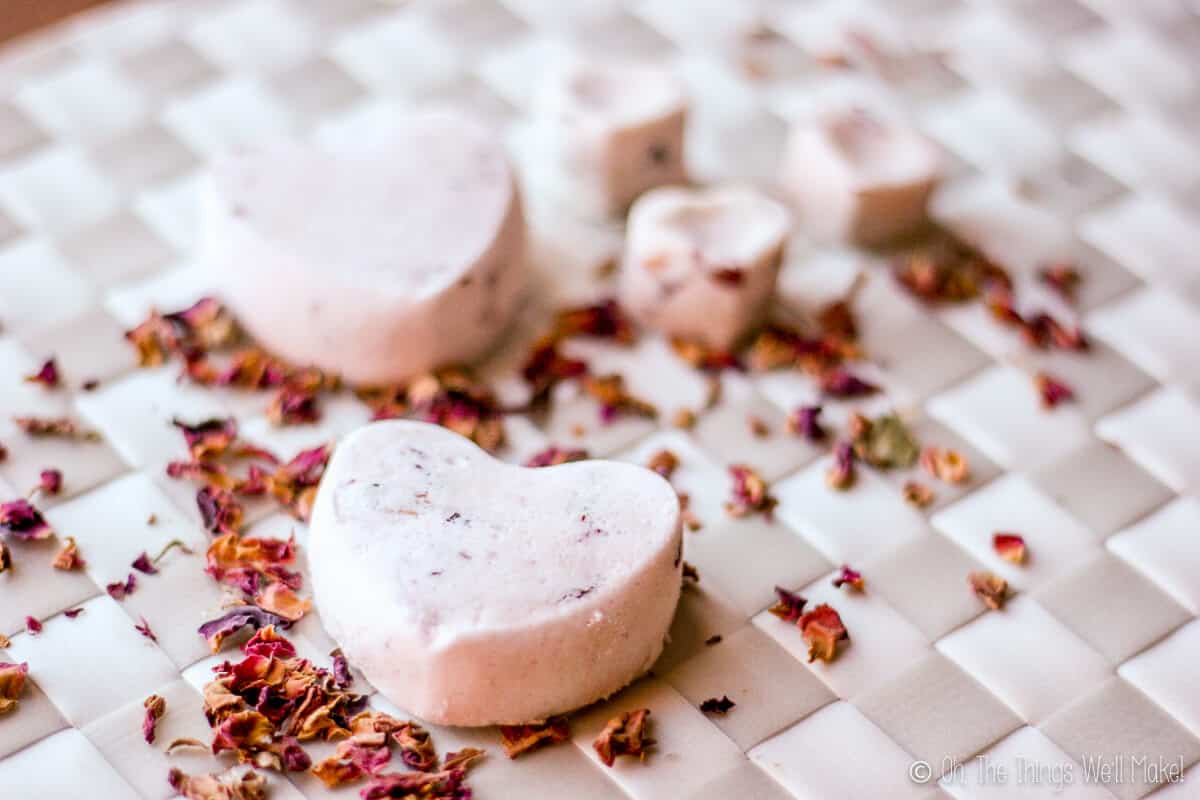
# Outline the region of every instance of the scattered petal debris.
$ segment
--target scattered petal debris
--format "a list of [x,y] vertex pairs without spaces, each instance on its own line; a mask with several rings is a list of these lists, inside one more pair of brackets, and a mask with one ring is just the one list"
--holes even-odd
[[139,622],[134,626],[138,633],[153,642],[158,643],[158,638],[151,628],[147,620],[143,617],[139,617]]
[[1068,302],[1075,302],[1077,289],[1082,282],[1082,275],[1073,263],[1066,262],[1053,262],[1039,267],[1037,271],[1037,277],[1040,282],[1056,291]]
[[852,445],[847,442],[839,442],[834,448],[832,461],[826,473],[826,482],[828,486],[834,489],[843,491],[848,489],[854,484],[856,476],[855,465],[856,457]]
[[672,451],[665,448],[654,453],[645,466],[669,481],[679,464],[679,457]]
[[67,536],[62,547],[56,555],[52,563],[53,568],[63,571],[74,571],[83,568],[86,562],[79,556],[77,545],[74,537]]
[[900,416],[894,413],[884,414],[872,420],[856,412],[851,418],[852,445],[857,458],[872,466],[883,469],[911,467],[919,460],[920,448],[910,429]]
[[1003,608],[1007,595],[1008,584],[1002,577],[990,572],[971,572],[968,576],[968,582],[974,592],[986,606],[994,610],[999,610]]
[[125,581],[118,581],[110,583],[106,585],[106,592],[115,600],[120,601],[135,591],[137,586],[137,581],[136,577],[133,573],[129,573]]
[[0,538],[0,574],[1,574],[12,569],[13,565],[11,554],[11,552],[6,543]]
[[0,716],[16,708],[23,689],[28,671],[28,663],[14,663],[0,662]]
[[840,588],[845,585],[857,592],[862,592],[865,588],[865,581],[862,575],[859,571],[853,569],[848,565],[843,564],[840,568],[839,574],[832,580],[832,585],[836,588]]
[[770,436],[771,431],[767,422],[757,415],[749,415],[747,419],[747,423],[750,433],[756,438],[765,438]]
[[332,665],[332,673],[334,677],[336,686],[340,689],[348,688],[353,682],[353,677],[350,671],[348,661],[340,648],[335,648],[330,654]]
[[1037,372],[1034,377],[1034,384],[1039,393],[1042,407],[1048,409],[1053,409],[1062,403],[1075,400],[1075,393],[1067,384],[1045,372]]
[[625,416],[655,419],[659,413],[655,406],[634,396],[626,390],[624,377],[617,372],[600,376],[585,375],[582,380],[582,387],[585,393],[596,401],[600,406],[600,419],[607,424]]
[[44,540],[53,536],[53,531],[46,522],[38,509],[24,499],[19,499],[0,504],[0,533],[6,533],[20,541]]
[[144,700],[143,704],[145,711],[142,727],[143,737],[147,744],[153,744],[155,740],[157,722],[166,712],[166,700],[157,694],[152,694]]
[[60,376],[55,358],[51,357],[45,361],[37,372],[25,377],[25,382],[38,383],[48,389],[56,388],[60,382]]
[[583,449],[562,448],[555,446],[550,446],[529,457],[523,465],[527,467],[546,467],[584,460],[589,457],[587,450]]
[[880,392],[880,387],[864,380],[855,375],[845,368],[838,365],[825,371],[819,377],[820,389],[825,395],[841,399],[865,397]]
[[799,618],[796,624],[800,629],[809,648],[808,658],[809,662],[819,659],[826,662],[832,661],[836,656],[838,642],[849,639],[848,633],[837,611],[827,604],[820,604]]
[[735,707],[736,703],[728,698],[729,697],[724,695],[720,698],[712,697],[705,700],[701,703],[699,707],[702,712],[708,713],[725,714]]
[[1011,563],[1019,565],[1024,563],[1027,555],[1025,539],[1017,533],[997,532],[993,534],[993,548],[1000,557]]
[[807,601],[804,597],[776,585],[775,590],[777,597],[776,603],[769,608],[770,613],[787,622],[797,622],[803,615],[803,610]]
[[219,652],[223,641],[229,636],[247,627],[257,631],[269,626],[287,629],[292,623],[281,617],[254,606],[234,607],[222,616],[206,622],[199,627],[198,632],[208,643],[213,654]]
[[934,492],[926,485],[917,481],[909,480],[904,483],[902,490],[905,501],[911,505],[921,509],[928,507],[935,499]]
[[778,501],[769,491],[769,486],[757,471],[745,464],[733,464],[728,469],[733,481],[731,498],[723,505],[728,514],[735,517],[743,517],[755,513],[761,513],[769,520]]
[[177,768],[172,768],[168,774],[168,783],[175,792],[188,800],[268,800],[267,783],[264,776],[252,770],[239,775],[231,774],[220,775],[210,774],[189,776]]
[[671,423],[673,427],[683,430],[689,430],[695,427],[697,419],[697,415],[692,409],[686,408],[679,408],[673,414]]
[[98,432],[81,428],[79,424],[69,417],[18,416],[13,418],[15,424],[26,434],[35,438],[60,438],[81,441],[100,441],[100,436]]
[[926,446],[921,453],[920,463],[931,476],[946,483],[960,484],[968,480],[970,476],[969,464],[965,458],[955,450],[933,446]]
[[26,631],[32,636],[40,634],[43,630],[43,624],[33,616],[26,616],[24,621]]
[[644,760],[648,749],[654,745],[654,740],[646,737],[646,728],[650,710],[645,708],[632,711],[625,711],[610,719],[600,734],[593,742],[593,746],[603,763],[611,768],[618,756],[626,755]]
[[39,475],[39,483],[35,490],[50,496],[59,494],[62,488],[63,476],[60,470],[51,468],[42,470]]
[[801,436],[808,441],[815,443],[823,441],[827,437],[827,432],[821,425],[819,419],[823,407],[819,405],[800,406],[789,414],[784,427],[788,433]]
[[77,617],[85,610],[81,607],[76,607],[74,608],[70,608],[63,611],[63,615],[69,619],[73,619]]

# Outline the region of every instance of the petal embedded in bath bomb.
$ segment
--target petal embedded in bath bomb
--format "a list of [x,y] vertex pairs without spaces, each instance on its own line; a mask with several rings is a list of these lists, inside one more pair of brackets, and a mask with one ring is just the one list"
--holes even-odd
[[649,470],[627,463],[590,460],[534,469],[504,464],[458,435],[426,423],[387,420],[360,428],[340,444],[327,468],[313,509],[308,548],[316,605],[328,631],[369,681],[396,705],[433,723],[456,725],[518,724],[542,720],[609,696],[648,670],[659,655],[681,591],[682,543],[678,498],[667,482]]

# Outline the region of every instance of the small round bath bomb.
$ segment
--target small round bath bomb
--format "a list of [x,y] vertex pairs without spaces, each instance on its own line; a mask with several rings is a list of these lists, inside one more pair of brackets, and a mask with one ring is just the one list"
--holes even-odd
[[203,211],[202,260],[215,277],[215,285],[257,343],[295,364],[319,366],[357,384],[393,383],[447,363],[470,361],[491,346],[513,315],[525,284],[525,223],[513,174],[497,137],[470,119],[451,113],[417,113],[384,132],[366,131],[362,140],[335,150],[296,143],[230,158],[217,165]]
[[359,428],[338,446],[325,473],[312,512],[308,547],[315,603],[328,632],[373,685],[398,706],[433,723],[469,726],[534,722],[587,705],[617,691],[648,670],[660,654],[681,591],[682,539],[677,495],[667,482],[647,469],[623,462],[585,461],[534,469],[501,463],[459,435],[426,423],[387,420]]

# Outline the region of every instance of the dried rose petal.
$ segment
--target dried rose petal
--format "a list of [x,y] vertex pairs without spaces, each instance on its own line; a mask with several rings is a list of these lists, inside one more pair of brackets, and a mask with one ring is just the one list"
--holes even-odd
[[322,475],[329,458],[330,450],[329,446],[323,445],[318,447],[302,451],[287,463],[281,465],[266,480],[268,491],[294,516],[302,520],[307,520]]
[[254,603],[260,608],[291,622],[299,621],[312,607],[312,599],[298,597],[290,587],[280,582],[270,584],[254,597]]
[[647,750],[654,745],[654,740],[645,736],[647,720],[651,710],[643,708],[637,710],[623,712],[609,720],[605,727],[592,744],[603,763],[611,768],[618,756],[625,755],[639,758],[644,760]]
[[808,661],[811,662],[818,658],[829,663],[835,658],[837,650],[837,642],[847,640],[849,636],[839,614],[829,605],[821,604],[802,616],[796,623],[809,647]]
[[657,417],[658,411],[656,407],[632,395],[626,390],[623,375],[614,373],[602,376],[585,375],[582,384],[583,391],[599,403],[601,420],[607,424],[622,416],[633,416],[653,419]]
[[726,696],[720,698],[713,697],[705,700],[701,703],[699,707],[702,712],[709,713],[725,714],[737,704]]
[[1040,395],[1042,408],[1052,409],[1065,402],[1069,402],[1075,399],[1074,391],[1068,385],[1044,372],[1038,372],[1034,377],[1034,383]]
[[832,580],[832,585],[836,588],[846,585],[852,589],[859,592],[863,591],[865,587],[865,581],[861,573],[853,569],[847,565],[841,565],[839,575]]
[[801,436],[810,442],[819,442],[826,439],[827,433],[820,424],[819,419],[823,407],[817,405],[799,407],[788,415],[785,426],[788,433]]
[[991,572],[973,572],[968,575],[968,582],[975,594],[983,601],[985,605],[994,610],[999,610],[1003,608],[1006,599],[1008,585],[1004,579]]
[[8,534],[21,541],[43,540],[52,536],[53,532],[37,509],[25,499],[18,499],[0,505],[0,531]]
[[919,445],[908,427],[897,414],[885,414],[871,420],[857,414],[853,418],[854,422],[853,445],[856,456],[865,463],[881,469],[900,468],[908,468],[917,462],[920,454]]
[[154,744],[155,738],[157,721],[166,713],[166,701],[155,693],[144,699],[145,714],[142,727],[143,736],[147,744]]
[[715,373],[725,369],[743,369],[737,355],[729,351],[713,349],[694,341],[677,338],[672,338],[671,347],[676,356],[692,367],[706,372]]
[[11,640],[7,637],[0,633],[0,649],[6,649],[11,647]]
[[238,426],[234,417],[226,418],[210,418],[194,425],[190,425],[176,418],[171,423],[182,432],[191,458],[195,461],[202,461],[222,455],[235,443],[238,433]]
[[386,773],[373,776],[371,783],[359,793],[362,800],[382,800],[386,798],[399,798],[403,800],[461,800],[466,800],[471,797],[470,789],[465,786],[463,782],[465,775],[462,770],[448,770],[435,773]]
[[116,600],[120,601],[135,591],[137,584],[136,578],[134,574],[130,573],[125,581],[119,581],[107,584],[106,588],[106,592]]
[[219,652],[223,641],[229,636],[246,627],[256,630],[268,625],[276,626],[285,629],[292,624],[283,618],[253,606],[236,607],[220,617],[202,624],[197,631],[206,639],[213,653]]
[[353,682],[353,677],[350,671],[348,662],[341,649],[337,648],[330,653],[332,661],[332,671],[336,683],[339,688],[348,688]]
[[770,494],[768,484],[753,468],[742,464],[736,464],[729,467],[729,472],[733,480],[732,498],[724,504],[725,511],[733,517],[742,517],[754,513],[762,513],[769,519],[778,500]]
[[747,419],[747,423],[751,434],[757,438],[767,438],[770,434],[770,428],[767,422],[760,417],[751,414]]
[[56,495],[61,491],[63,479],[62,472],[56,469],[45,469],[40,472],[37,490],[48,495]]
[[905,501],[918,508],[925,508],[931,504],[934,500],[935,496],[932,490],[924,484],[916,481],[909,480],[904,483],[902,490]]
[[655,472],[665,479],[669,480],[679,465],[679,459],[673,451],[664,449],[656,452],[651,456],[646,466],[651,470]]
[[175,792],[190,800],[267,800],[267,783],[265,778],[260,774],[251,770],[239,776],[231,775],[203,775],[189,776],[177,768],[172,768],[168,775],[168,783]]
[[532,406],[540,406],[546,403],[554,387],[563,381],[583,376],[587,371],[587,363],[562,355],[558,348],[557,340],[550,338],[536,342],[522,368],[522,377],[530,385]]
[[85,610],[81,607],[77,607],[64,610],[63,615],[69,619],[73,619],[77,617]]
[[543,746],[568,740],[570,735],[569,726],[566,717],[554,717],[543,723],[522,725],[500,726],[502,744],[509,759],[515,759],[524,753]]
[[584,460],[590,457],[585,449],[569,449],[551,446],[529,457],[523,466],[530,467],[546,467]]
[[309,387],[287,384],[278,390],[268,406],[266,413],[267,419],[275,426],[285,426],[314,423],[320,419],[320,412],[317,403],[317,391]]
[[84,567],[86,562],[79,556],[77,545],[74,537],[67,536],[65,540],[64,545],[56,555],[51,565],[56,569],[64,571],[72,571],[80,569]]
[[934,446],[928,446],[921,452],[920,463],[931,476],[948,483],[957,484],[965,482],[970,476],[968,463],[964,457],[955,450],[942,448]]
[[51,389],[57,387],[60,381],[60,377],[55,359],[52,357],[45,361],[37,372],[24,378],[26,382],[38,383],[42,384],[45,388]]
[[800,619],[807,601],[804,597],[776,585],[775,591],[778,598],[777,602],[768,609],[770,613],[787,622],[795,622]]
[[577,336],[586,336],[611,339],[623,344],[631,344],[636,337],[631,323],[614,300],[609,300],[598,304],[562,310],[556,315],[552,336],[557,339],[562,339]]
[[34,617],[28,615],[25,619],[25,630],[31,635],[37,635],[41,633],[43,629],[42,623]]
[[839,490],[849,489],[855,481],[855,455],[850,443],[840,442],[834,447],[833,460],[826,474],[826,482],[829,487]]
[[12,569],[13,564],[10,550],[4,541],[0,539],[0,574]]
[[437,766],[437,757],[429,732],[420,725],[410,720],[391,733],[391,738],[398,747],[401,760],[411,769],[426,772],[431,771]]
[[0,662],[0,716],[16,708],[18,704],[18,699],[22,692],[28,672],[28,664]]
[[203,525],[210,532],[219,534],[236,533],[240,530],[244,510],[230,491],[209,486],[204,486],[197,492],[196,501]]
[[690,409],[686,408],[681,408],[676,410],[672,417],[672,426],[684,430],[690,430],[695,426],[697,419],[696,413]]
[[784,368],[799,368],[817,375],[841,363],[853,351],[842,343],[823,337],[809,337],[789,328],[778,325],[769,325],[760,331],[751,342],[746,354],[747,365],[753,371],[767,371]]
[[97,432],[83,429],[73,420],[67,417],[51,417],[19,416],[13,418],[14,423],[27,435],[37,438],[61,438],[85,441],[97,441],[101,438]]
[[1068,262],[1055,262],[1038,267],[1037,274],[1038,280],[1058,292],[1067,302],[1074,302],[1075,294],[1082,281],[1082,275],[1074,265]]
[[993,534],[993,548],[1000,557],[1012,563],[1020,565],[1026,560],[1026,545],[1022,536],[1012,533],[997,532]]
[[862,397],[874,394],[881,390],[878,386],[859,378],[842,367],[835,367],[822,373],[819,380],[821,391],[826,395],[838,398],[849,398]]
[[486,754],[484,750],[471,747],[466,747],[456,751],[448,752],[444,759],[442,767],[443,771],[466,770]]
[[139,622],[134,626],[138,633],[153,642],[157,643],[158,639],[147,621],[144,617],[139,617]]
[[896,261],[893,266],[893,273],[898,283],[918,298],[926,301],[955,303],[970,300],[978,296],[986,288],[1011,286],[1012,280],[1003,269],[989,260],[979,250],[948,232],[943,231],[919,251]]

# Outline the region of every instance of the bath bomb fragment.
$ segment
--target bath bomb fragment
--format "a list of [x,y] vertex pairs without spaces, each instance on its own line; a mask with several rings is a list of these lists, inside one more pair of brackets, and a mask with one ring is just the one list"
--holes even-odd
[[638,321],[667,335],[726,350],[762,320],[773,292],[789,230],[790,213],[783,205],[753,188],[735,186],[698,190],[671,187],[653,190],[640,198],[631,209],[618,289],[620,302]]
[[926,221],[929,198],[940,180],[941,154],[932,142],[900,120],[872,114],[859,108],[829,110],[797,122],[790,132],[781,172],[784,190],[794,202],[804,230],[819,240],[878,244],[918,228]]
[[338,151],[295,143],[229,158],[216,166],[202,217],[202,262],[215,278],[215,286],[259,345],[297,365],[315,365],[361,385],[398,382],[437,366],[471,360],[488,348],[509,321],[523,292],[525,224],[513,174],[497,137],[467,117],[442,112],[413,114],[387,131],[365,131],[362,139]]
[[666,68],[654,65],[575,62],[549,73],[537,97],[536,115],[545,135],[548,162],[559,187],[577,211],[597,215],[623,213],[638,196],[651,188],[685,182],[684,135],[687,105],[683,84]]
[[681,591],[682,543],[678,498],[668,483],[649,470],[632,464],[593,460],[535,469],[500,463],[463,437],[427,423],[385,420],[360,428],[339,444],[324,475],[312,514],[308,550],[316,606],[328,631],[368,680],[396,705],[432,723],[471,726],[537,722],[611,695],[647,671],[659,656]]

